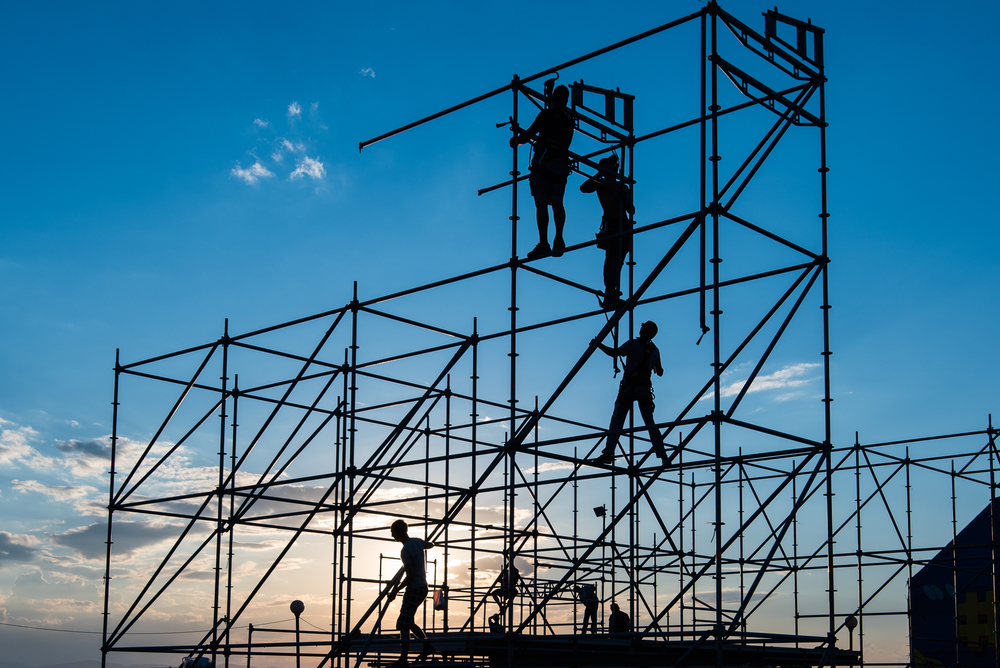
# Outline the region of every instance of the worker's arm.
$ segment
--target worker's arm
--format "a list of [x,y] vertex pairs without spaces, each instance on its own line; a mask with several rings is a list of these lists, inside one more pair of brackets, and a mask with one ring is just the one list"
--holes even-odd
[[614,348],[607,346],[602,343],[598,343],[596,339],[591,340],[592,345],[596,343],[598,349],[599,349],[607,355],[612,357],[625,355],[621,351],[620,353],[620,348]]
[[538,133],[539,125],[540,113],[526,131],[515,128],[515,133],[510,142],[511,147],[526,143]]

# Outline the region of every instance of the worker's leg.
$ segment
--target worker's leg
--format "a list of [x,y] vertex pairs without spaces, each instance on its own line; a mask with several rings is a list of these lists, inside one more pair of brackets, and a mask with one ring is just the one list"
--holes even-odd
[[560,256],[565,248],[563,233],[566,217],[565,209],[563,203],[566,181],[565,176],[550,183],[550,203],[552,207],[555,232],[555,238],[553,244],[553,255]]
[[[621,430],[627,417],[632,405],[632,396],[625,386],[620,388],[615,404],[614,409],[609,426],[609,432],[617,432]],[[603,457],[609,457],[613,458],[619,441],[619,434],[615,433],[609,433],[607,442],[603,452]]]
[[539,243],[548,244],[547,231],[549,221],[548,206],[549,203],[547,194],[545,195],[536,195],[534,198],[536,209],[536,222],[538,231]]
[[648,429],[653,451],[662,459],[666,459],[666,453],[663,444],[662,436],[656,425],[654,414],[655,405],[651,388],[643,388],[637,394],[636,398],[643,421],[645,425]]

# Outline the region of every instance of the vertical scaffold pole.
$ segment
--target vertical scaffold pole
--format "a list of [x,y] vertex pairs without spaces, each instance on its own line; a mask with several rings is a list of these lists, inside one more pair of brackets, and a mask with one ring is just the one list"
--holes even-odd
[[[228,317],[224,322],[224,333],[222,339],[222,370],[220,390],[220,418],[218,479],[216,495],[217,499],[216,520],[213,606],[212,659],[213,665],[218,665],[217,656],[219,641],[220,609],[220,594],[222,571],[221,561],[224,530],[223,511],[225,495],[225,444],[227,427],[226,422],[226,409],[228,401],[228,349],[230,341],[228,331]],[[228,647],[228,619],[225,633]],[[227,666],[228,667],[228,651],[224,653]]]
[[[532,539],[532,561],[534,565],[534,573],[531,596],[533,602],[538,600],[539,594],[537,585],[538,581],[538,538],[539,534],[537,520],[540,514],[541,507],[538,501],[540,492],[539,483],[539,471],[540,461],[538,452],[540,450],[536,447],[534,452],[533,471],[533,491],[532,495],[533,503],[533,515],[536,520],[534,527]],[[538,615],[534,617],[532,627],[533,633],[537,634],[539,623]],[[534,409],[537,413],[539,409],[539,400],[537,394],[535,397]],[[536,442],[537,440],[537,430],[536,432]],[[543,635],[545,630],[543,626]]]
[[[827,532],[827,552],[829,603],[829,619],[828,630],[830,641],[834,643],[837,626],[835,611],[835,596],[834,539],[835,532],[833,508],[833,482],[832,437],[830,359],[831,354],[829,313],[830,309],[829,293],[828,222],[829,214],[827,206],[827,176],[829,171],[826,152],[825,89],[825,74],[821,40],[817,34],[814,44],[815,48],[814,56],[818,67],[817,80],[819,87],[820,176],[821,196],[821,210],[822,278],[823,301],[822,305],[824,346],[822,354],[824,367],[824,399],[825,437],[824,441],[826,464]],[[832,662],[835,666],[835,654],[831,654],[834,658]]]
[[952,599],[954,619],[952,630],[954,634],[954,665],[959,666],[960,641],[958,603],[958,584],[957,577],[958,573],[957,556],[957,501],[955,468],[954,459],[951,463],[952,521],[952,584],[955,594]]
[[233,398],[232,411],[230,457],[231,457],[228,500],[229,504],[229,511],[228,515],[230,523],[228,533],[227,576],[226,611],[227,626],[226,647],[226,663],[228,667],[232,641],[231,634],[233,580],[233,568],[235,537],[235,527],[232,521],[235,510],[235,495],[237,459],[236,455],[238,422],[238,403],[239,397],[238,374],[234,374],[234,384],[231,394]]
[[[472,385],[471,396],[471,442],[470,479],[470,489],[474,488],[477,482],[478,441],[477,437],[478,409],[478,342],[478,318],[473,318],[472,372],[471,379]],[[474,500],[470,505],[470,582],[469,617],[470,631],[475,632],[475,618],[474,614],[476,597],[476,549],[477,521],[476,504]]]
[[[636,549],[630,549],[629,597],[628,602],[629,614],[635,627],[639,626],[638,601],[639,596],[636,572]],[[634,157],[634,134],[630,128],[628,142],[623,147],[623,153],[628,149],[628,178],[632,184],[632,201],[635,202]],[[638,504],[630,503],[630,546],[638,546]],[[628,256],[629,264],[629,298],[633,297],[635,257],[634,243],[630,243]],[[629,476],[629,499],[634,499],[638,483],[637,477]],[[628,312],[629,341],[634,337],[634,310]],[[635,454],[634,449],[635,436],[634,431],[630,435],[630,461],[634,461]],[[630,412],[630,429],[634,429],[636,405],[634,403]],[[616,590],[615,574],[616,574],[615,562],[612,561],[612,593]],[[612,538],[612,560],[615,558],[616,543],[613,529]],[[601,606],[603,618],[604,606]],[[612,511],[612,517],[617,515]],[[629,215],[626,210],[625,215]]]
[[715,644],[716,648],[715,665],[719,668],[723,667],[723,583],[722,550],[724,543],[722,533],[722,487],[721,442],[722,438],[721,383],[722,360],[720,331],[721,311],[720,269],[719,162],[719,145],[718,56],[717,27],[718,21],[717,6],[714,0],[706,7],[711,13],[711,105],[710,109],[712,142],[711,156],[712,186],[711,215],[712,221],[713,309],[714,349],[713,353],[714,425],[714,494],[715,508],[713,541],[715,548]]
[[700,134],[700,158],[699,169],[700,177],[699,206],[701,219],[699,227],[700,245],[700,287],[699,291],[700,309],[700,323],[703,335],[707,329],[706,318],[706,265],[705,261],[707,252],[706,226],[707,222],[705,206],[707,195],[707,172],[706,168],[707,158],[707,73],[706,69],[708,64],[707,41],[708,36],[707,21],[707,14],[704,9],[701,14],[701,55],[699,124]]
[[[744,518],[745,514],[744,503],[744,492],[746,468],[742,459],[743,451],[742,445],[738,450],[739,457],[738,470],[738,509],[739,525],[744,527]],[[741,531],[739,537],[739,581],[740,601],[744,600],[746,595],[745,578],[745,533]],[[742,644],[746,642],[746,616],[742,615],[739,626]]]
[[[797,518],[793,521],[793,562],[794,566],[793,577],[793,603],[794,625],[794,633],[796,637],[795,648],[799,647],[800,624],[801,614],[800,607],[799,566],[798,543],[798,525]],[[792,459],[790,473],[792,475],[791,490],[792,497],[791,502],[792,507],[795,507],[797,500],[797,491],[796,460]]]
[[106,537],[106,565],[104,577],[104,600],[102,629],[101,668],[106,668],[109,611],[110,575],[112,548],[112,523],[115,504],[114,484],[117,449],[117,426],[118,418],[120,377],[122,370],[120,363],[120,349],[116,348],[114,374],[113,407],[110,462],[109,483],[108,522]]
[[[997,615],[1000,610],[1000,603],[997,599],[998,589],[998,577],[1000,577],[996,564],[997,554],[997,543],[996,480],[997,451],[992,424],[992,417],[990,414],[988,424],[990,475],[990,528],[991,572],[992,594],[994,636],[995,640],[998,622]],[[995,667],[1000,667],[1000,654],[997,650],[998,644],[994,641],[993,651]]]
[[[517,426],[516,417],[517,397],[517,266],[518,188],[518,150],[516,142],[512,150],[512,162],[511,234],[510,325],[510,362],[509,437],[507,441],[507,480],[507,495],[509,502],[507,509],[505,545],[506,557],[511,568],[515,557],[514,547],[515,543],[514,525],[515,509],[515,449],[513,445],[513,439]],[[514,75],[511,85],[513,99],[512,118],[517,129],[519,86],[519,77]],[[514,605],[507,605],[505,624],[509,633],[513,630]],[[513,644],[508,649],[508,665],[513,665]],[[512,571],[509,567],[506,572],[508,579]]]
[[[424,516],[425,520],[424,524],[423,539],[426,541],[429,537],[430,504],[429,496],[430,466],[430,447],[431,425],[430,414],[427,414],[424,420],[425,427],[424,432],[424,439],[425,443],[424,456]],[[427,615],[428,607],[431,607],[432,619],[432,627],[433,629],[434,611],[433,605],[426,604],[422,606],[423,610],[423,620],[422,629],[427,629]],[[436,587],[436,559],[434,580],[432,584]]]
[[358,320],[359,306],[357,281],[353,281],[353,297],[351,305],[352,315],[350,378],[350,397],[349,430],[347,446],[348,466],[348,485],[345,511],[349,513],[346,550],[343,555],[347,562],[347,589],[344,603],[345,607],[345,629],[351,628],[352,597],[353,593],[353,565],[354,555],[353,551],[356,480],[357,395],[358,385],[357,379],[358,349]]
[[[345,617],[346,584],[343,564],[347,560],[345,531],[340,531],[336,539],[336,548],[338,557],[335,561],[336,565],[336,584],[337,628],[338,640],[344,638],[349,631]],[[337,455],[335,471],[341,473],[347,470],[347,453],[349,438],[350,418],[342,408],[341,413]],[[344,526],[347,498],[345,477],[340,477],[337,487],[337,526]],[[341,372],[343,385],[342,389],[345,408],[348,404],[347,400],[350,395],[349,351],[345,347],[343,366]],[[338,653],[336,657],[336,668],[348,664],[346,657]]]
[[856,514],[856,532],[857,574],[858,586],[857,597],[858,641],[859,639],[858,650],[862,659],[861,664],[862,668],[864,664],[864,616],[863,603],[864,599],[862,521],[861,474],[861,464],[859,435],[856,431],[854,448],[855,460]]
[[[684,587],[685,557],[685,522],[684,499],[684,479],[683,450],[678,457],[678,526],[678,566],[677,570],[678,578],[678,591],[682,591]],[[677,624],[680,632],[680,637],[683,638],[685,618],[684,612],[686,607],[682,596],[678,604],[679,611]],[[668,634],[670,629],[668,620]]]
[[[451,488],[450,483],[451,430],[451,412],[452,394],[450,382],[450,374],[447,376],[447,389],[445,405],[445,418],[444,441],[445,454],[444,469],[444,517],[450,517]],[[449,587],[449,566],[450,545],[449,541],[450,529],[450,521],[444,526],[444,563],[442,589],[447,598]],[[449,629],[449,606],[445,604],[442,614],[442,624],[443,632],[447,633]]]

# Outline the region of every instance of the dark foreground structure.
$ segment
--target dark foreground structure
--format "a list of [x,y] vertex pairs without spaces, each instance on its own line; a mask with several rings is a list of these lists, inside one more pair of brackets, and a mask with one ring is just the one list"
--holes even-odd
[[[586,233],[570,219],[564,256],[526,259],[537,238],[522,146],[480,192],[485,221],[509,230],[510,245],[476,269],[386,295],[366,296],[358,285],[334,309],[254,331],[223,334],[207,343],[131,363],[116,358],[103,657],[120,652],[209,658],[217,666],[356,667],[394,662],[400,646],[393,624],[400,601],[389,602],[401,575],[389,524],[403,518],[414,536],[435,544],[427,553],[427,581],[440,605],[419,608],[416,623],[429,633],[437,665],[550,666],[769,666],[897,665],[892,661],[865,661],[866,650],[907,646],[906,582],[952,539],[948,524],[995,497],[996,429],[888,443],[834,443],[831,431],[830,327],[825,90],[822,28],[773,10],[751,26],[710,1],[698,12],[521,79],[361,144],[361,149],[457,113],[474,114],[507,95],[511,105],[486,139],[504,144],[544,106],[551,78],[566,83],[575,130],[567,195],[612,152],[619,156],[616,178],[634,193],[620,303],[605,311],[595,220]],[[658,322],[669,382],[657,387],[656,418],[667,449],[663,460],[651,453],[647,428],[627,420],[613,466],[590,464],[606,443],[615,375],[594,341],[625,342],[650,318]],[[114,542],[141,527],[157,528],[157,567],[137,576]],[[634,57],[670,64],[659,82],[595,81],[590,72],[625,72]],[[163,615],[182,611],[205,621],[201,630],[150,645]],[[583,607],[574,592],[588,583],[598,591],[597,634],[579,635]],[[522,575],[501,614],[493,596],[508,558]],[[774,386],[811,388],[805,397],[763,406],[758,391]],[[606,612],[613,601],[631,617],[633,634],[609,636]],[[179,469],[204,471],[203,479],[177,484]],[[295,621],[272,622],[294,598]]]
[[1000,509],[994,500],[954,537],[953,541],[936,555],[914,575],[910,582],[911,660],[914,666],[968,666],[985,668],[997,666],[995,595],[997,590],[998,534],[1000,523],[997,513]]

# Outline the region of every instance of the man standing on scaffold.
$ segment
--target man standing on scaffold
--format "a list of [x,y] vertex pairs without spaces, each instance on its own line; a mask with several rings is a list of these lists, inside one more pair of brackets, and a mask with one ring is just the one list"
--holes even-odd
[[[393,664],[394,668],[405,668],[408,664],[408,654],[411,631],[416,638],[424,640],[422,653],[416,658],[419,663],[425,661],[434,649],[427,640],[427,636],[415,621],[415,614],[418,607],[426,599],[428,591],[424,559],[424,550],[432,548],[433,544],[418,538],[409,537],[407,524],[402,520],[396,520],[390,527],[391,536],[403,545],[400,554],[405,576],[399,587],[404,589],[403,599],[396,625],[401,637],[399,659]],[[390,602],[395,596],[394,591],[389,597]]]
[[[526,143],[537,135],[530,167],[529,185],[536,207],[536,219],[540,242],[526,255],[532,259],[553,255],[557,257],[562,255],[565,248],[563,233],[566,215],[563,203],[564,192],[570,170],[568,150],[574,134],[574,120],[566,108],[569,92],[566,86],[560,85],[548,96],[546,108],[542,109],[527,130],[519,131],[515,127],[515,133],[510,142],[511,147]],[[548,208],[551,204],[555,228],[555,238],[551,249],[548,242]]]
[[623,265],[632,243],[630,215],[634,214],[631,190],[628,185],[621,181],[618,174],[619,161],[616,155],[612,154],[600,160],[598,164],[600,171],[580,186],[581,193],[597,193],[603,212],[602,223],[597,236],[597,247],[605,251],[605,259],[603,271],[605,289],[601,306],[608,311],[615,311],[620,305],[620,276]]

